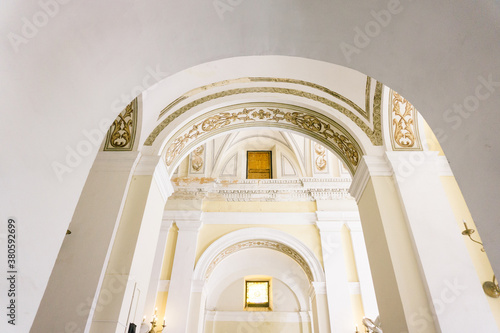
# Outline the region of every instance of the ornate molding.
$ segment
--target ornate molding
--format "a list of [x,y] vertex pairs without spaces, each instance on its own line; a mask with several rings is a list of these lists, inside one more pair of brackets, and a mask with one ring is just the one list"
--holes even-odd
[[390,113],[391,142],[393,150],[422,150],[422,148],[419,136],[418,129],[417,112],[412,104],[396,92],[391,90],[391,96],[390,98],[392,107]]
[[351,198],[348,192],[350,184],[350,179],[342,178],[312,178],[265,180],[223,180],[211,178],[175,178],[173,180],[175,191],[169,200],[198,200],[202,199],[218,201],[239,202],[257,202],[266,201],[270,202],[293,201],[339,200],[347,200]]
[[214,88],[221,87],[233,84],[249,83],[254,82],[261,82],[280,83],[295,84],[304,86],[319,90],[345,103],[358,112],[368,120],[370,120],[370,88],[371,78],[367,76],[365,95],[365,110],[364,110],[352,101],[340,94],[325,87],[308,81],[285,78],[259,77],[246,77],[221,81],[216,82],[193,89],[184,94],[175,100],[162,110],[159,115],[158,120],[175,106],[184,100],[197,94]]
[[[207,102],[217,99],[229,96],[250,93],[265,93],[284,94],[302,97],[308,99],[321,103],[338,111],[345,115],[350,119],[362,130],[363,130],[373,144],[377,146],[382,145],[381,118],[381,112],[382,84],[377,81],[373,102],[373,119],[371,125],[373,128],[369,126],[359,117],[355,113],[341,105],[327,98],[300,90],[287,88],[273,87],[249,87],[245,88],[231,89],[205,96],[191,102],[181,107],[169,115],[153,130],[145,141],[144,145],[151,146],[157,137],[170,123],[183,114],[195,107]],[[182,96],[165,108],[169,110],[175,105],[190,96]],[[167,113],[162,111],[162,115]],[[275,80],[282,80],[280,79],[272,79]]]
[[230,255],[237,252],[245,249],[254,248],[266,248],[281,252],[282,253],[287,255],[298,263],[304,271],[308,277],[309,281],[315,281],[311,270],[309,266],[303,257],[296,251],[288,246],[278,242],[269,240],[250,240],[246,241],[240,242],[228,247],[219,253],[211,262],[206,271],[205,275],[205,279],[208,279],[215,268],[220,262]]
[[256,103],[237,105],[215,110],[197,118],[175,134],[166,146],[165,160],[168,166],[175,165],[182,156],[182,152],[193,147],[198,143],[203,141],[216,134],[229,130],[252,126],[279,127],[292,130],[306,134],[318,140],[339,154],[350,170],[354,174],[360,158],[363,154],[359,145],[351,135],[340,125],[331,119],[311,110],[300,107],[277,103]]
[[120,113],[108,130],[104,147],[104,151],[132,151],[133,149],[135,139],[137,123],[138,103],[136,98]]

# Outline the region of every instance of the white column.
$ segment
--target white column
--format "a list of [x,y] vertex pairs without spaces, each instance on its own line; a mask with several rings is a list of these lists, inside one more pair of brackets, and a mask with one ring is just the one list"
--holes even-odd
[[188,321],[188,326],[187,333],[202,333],[205,321],[205,307],[206,295],[205,280],[192,280],[191,296],[190,307]]
[[457,226],[453,212],[439,177],[439,167],[440,159],[435,152],[388,152],[387,156],[394,173],[394,179],[405,214],[413,243],[429,297],[433,301],[428,310],[436,319],[436,325],[439,332],[476,332],[479,327],[482,332],[498,332],[497,326],[482,289],[481,284],[466,248],[461,231]]
[[132,178],[130,186],[104,278],[90,329],[90,333],[120,333],[127,330],[130,323],[140,324],[142,320],[147,290],[149,285],[157,243],[162,221],[162,216],[167,198],[172,192],[172,187],[164,162],[160,161],[159,156],[142,156]]
[[349,286],[347,279],[347,272],[345,258],[342,248],[341,237],[341,232],[344,222],[338,220],[340,216],[335,212],[317,211],[317,225],[320,232],[321,241],[326,282],[326,287],[331,328],[332,333],[343,333],[352,331],[354,324]]
[[99,294],[128,191],[132,173],[139,156],[139,152],[99,152],[87,179],[70,224],[69,228],[72,233],[66,236],[63,242],[33,325],[39,332],[88,331],[94,312],[99,308],[97,302]]
[[171,211],[172,219],[176,224],[179,229],[173,263],[171,279],[167,300],[165,317],[166,323],[166,327],[164,331],[167,333],[185,333],[187,329],[192,277],[194,268],[197,242],[198,232],[202,224],[201,219],[202,212],[198,211]]
[[311,282],[311,286],[309,292],[311,300],[312,307],[313,325],[313,332],[318,333],[331,333],[330,321],[328,309],[328,305],[326,285],[324,282]]
[[167,239],[172,222],[171,220],[163,219],[159,235],[158,240],[157,246],[153,263],[153,268],[151,273],[150,282],[147,293],[146,297],[146,301],[144,309],[144,315],[148,320],[154,312],[155,305],[156,301],[162,268],[163,261],[165,253]]
[[364,312],[365,316],[373,320],[379,315],[379,313],[374,288],[367,252],[360,220],[356,221],[349,221],[347,224],[349,228],[353,245],[353,249],[355,257],[355,261],[359,279]]

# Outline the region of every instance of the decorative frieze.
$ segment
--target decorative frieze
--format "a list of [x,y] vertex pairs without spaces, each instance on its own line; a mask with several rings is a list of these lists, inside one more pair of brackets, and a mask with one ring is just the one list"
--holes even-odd
[[199,117],[185,128],[174,135],[167,145],[165,159],[167,166],[175,165],[182,157],[185,150],[190,149],[198,143],[226,130],[231,130],[249,126],[270,127],[280,127],[307,134],[339,154],[354,175],[360,158],[363,154],[359,145],[349,133],[338,123],[316,112],[305,108],[283,104],[269,103],[255,103],[252,108],[246,105],[234,106],[232,110],[223,111],[219,110]]
[[351,198],[348,192],[350,184],[350,179],[346,178],[311,178],[289,179],[245,180],[223,180],[211,178],[174,178],[173,180],[175,191],[169,200],[183,200],[204,199],[218,201],[272,201],[304,201],[327,200],[342,200]]
[[311,270],[309,266],[303,257],[296,251],[288,246],[278,242],[269,240],[250,240],[238,243],[231,246],[222,251],[213,259],[208,268],[205,275],[205,279],[208,279],[215,268],[220,262],[230,255],[241,250],[252,248],[266,248],[281,252],[287,255],[298,263],[304,271],[310,281],[315,281]]

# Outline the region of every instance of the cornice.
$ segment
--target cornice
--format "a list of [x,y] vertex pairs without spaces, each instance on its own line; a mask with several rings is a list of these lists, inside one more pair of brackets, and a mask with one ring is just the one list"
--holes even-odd
[[370,178],[370,177],[381,176],[392,176],[393,172],[392,168],[385,156],[365,156],[361,160],[358,166],[357,171],[353,179],[349,192],[356,200],[358,202]]
[[350,179],[346,178],[327,178],[278,179],[266,180],[224,180],[209,178],[191,178],[187,179],[174,179],[175,191],[170,200],[190,200],[199,199],[231,201],[305,201],[328,200],[347,200],[351,199],[348,190],[350,183]]
[[100,151],[97,155],[92,168],[98,171],[109,172],[129,172],[134,169],[135,165],[138,163],[140,154],[138,151],[126,152],[110,152]]

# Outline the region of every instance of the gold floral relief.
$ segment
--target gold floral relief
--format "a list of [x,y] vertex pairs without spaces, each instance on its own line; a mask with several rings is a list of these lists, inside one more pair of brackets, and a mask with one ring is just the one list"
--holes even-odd
[[104,149],[104,151],[132,151],[134,142],[137,122],[137,99],[134,99],[118,116],[114,121],[107,134]]
[[183,150],[191,143],[201,137],[206,138],[209,132],[218,131],[231,125],[236,125],[262,123],[268,124],[266,126],[273,126],[273,124],[285,124],[287,128],[294,129],[300,132],[308,134],[325,142],[341,155],[353,172],[354,172],[359,162],[362,152],[355,140],[339,125],[328,118],[322,116],[313,111],[302,108],[288,106],[291,111],[284,111],[280,108],[266,107],[243,107],[242,111],[225,112],[221,112],[211,115],[204,119],[195,121],[193,125],[175,136],[171,143],[167,144],[165,159],[167,166],[171,166],[182,154]]
[[417,112],[412,104],[395,91],[391,91],[392,96],[391,127],[392,127],[391,134],[391,142],[394,150],[420,150],[421,146],[418,134],[417,119]]
[[[332,100],[321,96],[300,90],[288,88],[274,87],[250,87],[234,89],[230,89],[212,94],[204,96],[189,103],[172,112],[156,126],[145,141],[144,145],[148,146],[152,146],[156,139],[165,128],[176,119],[193,108],[210,101],[235,95],[260,93],[281,94],[296,96],[302,97],[322,104],[332,108],[347,116],[351,120],[367,135],[373,145],[378,146],[382,145],[381,114],[382,83],[376,82],[375,92],[373,100],[373,112],[372,123],[369,125],[355,113],[347,108]],[[169,111],[176,104],[186,98],[180,98],[166,108]],[[367,86],[366,95],[369,99],[369,86]],[[167,110],[163,110],[162,115],[166,114]],[[338,98],[345,102],[344,98]]]

